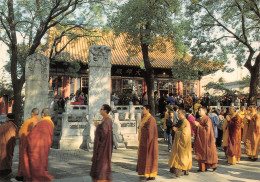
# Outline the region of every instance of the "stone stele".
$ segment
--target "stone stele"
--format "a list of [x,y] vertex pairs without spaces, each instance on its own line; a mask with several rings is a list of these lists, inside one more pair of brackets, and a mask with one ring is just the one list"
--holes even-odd
[[95,128],[93,124],[93,120],[99,118],[100,118],[100,108],[101,108],[103,104],[110,104],[111,79],[111,48],[103,45],[95,45],[90,47],[89,52],[89,59],[88,57],[89,64],[89,83],[88,87],[89,89],[88,93],[89,113],[90,135],[90,140],[93,141]]
[[49,59],[45,56],[41,54],[35,53],[35,54],[28,56],[26,60],[25,73],[25,94],[24,115],[24,121],[30,118],[31,118],[31,110],[34,108],[38,108],[40,111],[44,108],[48,107],[48,94],[49,66]]

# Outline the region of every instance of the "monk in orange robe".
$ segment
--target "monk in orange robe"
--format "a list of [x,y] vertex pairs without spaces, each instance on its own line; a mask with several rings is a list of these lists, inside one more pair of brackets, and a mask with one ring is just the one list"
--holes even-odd
[[92,164],[90,175],[92,178],[93,182],[110,182],[112,181],[111,176],[112,171],[111,166],[112,151],[113,145],[113,134],[112,121],[110,117],[109,119],[109,113],[111,110],[110,106],[106,104],[105,104],[100,108],[100,113],[103,117],[102,121],[99,125],[96,120],[93,124],[97,127],[95,132],[94,147],[93,153]]
[[14,117],[14,115],[10,113],[8,115],[7,113],[6,123],[2,124],[0,127],[0,181],[2,180],[6,180],[11,177],[12,171],[12,164],[13,154],[14,148],[16,144],[16,138],[18,129],[16,125],[13,123]]
[[230,107],[229,110],[229,116],[228,114],[226,118],[228,123],[227,125],[228,131],[228,140],[226,152],[226,156],[228,157],[228,163],[233,165],[240,161],[241,153],[241,126],[242,120],[236,112],[234,107]]
[[143,108],[143,113],[145,116],[141,122],[139,123],[138,136],[139,141],[138,156],[136,171],[137,171],[141,181],[147,181],[146,177],[149,180],[154,180],[157,175],[158,169],[158,139],[157,126],[155,118],[150,114],[151,106],[146,104]]
[[26,182],[47,182],[52,180],[53,178],[48,172],[47,168],[48,166],[48,157],[50,148],[52,143],[52,139],[54,126],[50,116],[49,117],[50,112],[48,108],[44,108],[42,112],[42,120],[35,125],[27,136],[27,147],[25,151],[24,149],[24,174],[26,178]]
[[217,166],[218,159],[217,154],[214,136],[211,120],[206,114],[207,114],[207,110],[204,106],[199,109],[199,113],[201,117],[200,121],[195,121],[193,127],[195,134],[194,144],[194,148],[195,158],[198,160],[199,172],[203,172],[209,168],[212,167],[214,172],[216,170]]
[[18,172],[16,177],[14,178],[18,181],[23,181],[24,172],[24,150],[26,150],[27,146],[27,136],[32,129],[37,123],[41,121],[41,118],[38,117],[39,113],[39,109],[35,108],[31,110],[31,118],[25,121],[21,127],[19,131],[19,159]]
[[246,120],[244,127],[245,136],[244,141],[245,148],[245,152],[249,157],[252,161],[256,161],[258,158],[259,149],[260,145],[260,115],[257,113],[255,105],[250,105],[249,108],[250,114],[245,116]]

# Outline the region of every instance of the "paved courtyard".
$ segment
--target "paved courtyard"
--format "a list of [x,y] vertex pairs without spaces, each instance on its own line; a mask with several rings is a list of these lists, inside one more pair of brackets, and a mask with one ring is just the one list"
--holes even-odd
[[[228,166],[223,151],[218,150],[219,161],[218,162],[218,169],[214,172],[210,171],[202,173],[198,173],[197,161],[193,159],[193,165],[189,175],[176,178],[169,171],[168,162],[169,154],[167,150],[167,144],[161,139],[159,139],[159,166],[158,175],[155,181],[160,182],[175,181],[192,182],[197,181],[201,182],[226,181],[238,182],[243,181],[260,181],[260,161],[252,162],[247,159],[246,155],[243,154],[239,164],[232,166]],[[91,182],[91,179],[89,175],[91,164],[92,151],[76,150],[67,150],[51,149],[49,157],[49,171],[55,178],[54,182]],[[112,176],[114,182],[138,182],[139,178],[135,171],[137,159],[137,147],[133,147],[128,149],[119,149],[113,151],[112,162]],[[18,143],[15,148],[13,166],[13,177],[10,181],[15,181],[14,176],[17,172],[18,160]]]

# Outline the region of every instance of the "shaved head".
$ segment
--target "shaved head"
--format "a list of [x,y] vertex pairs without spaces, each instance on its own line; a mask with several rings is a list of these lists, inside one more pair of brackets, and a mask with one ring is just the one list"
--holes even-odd
[[50,112],[49,108],[44,108],[42,111],[42,115],[46,117],[46,116],[50,116]]
[[33,115],[39,115],[39,109],[37,108],[33,108],[31,112]]

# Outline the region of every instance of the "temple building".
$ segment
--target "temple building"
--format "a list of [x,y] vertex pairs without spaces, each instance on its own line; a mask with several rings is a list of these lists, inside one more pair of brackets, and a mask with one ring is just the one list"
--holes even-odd
[[[140,49],[133,49],[133,45],[127,42],[127,38],[122,35],[116,37],[111,30],[109,33],[100,33],[99,36],[91,37],[81,37],[76,40],[72,41],[67,45],[70,40],[68,37],[63,37],[59,43],[55,45],[55,50],[51,51],[48,49],[46,54],[51,58],[50,67],[50,89],[54,90],[55,94],[65,97],[69,97],[73,92],[74,94],[79,90],[87,94],[89,85],[88,84],[88,57],[89,47],[92,45],[105,45],[111,47],[111,60],[112,68],[111,72],[112,76],[111,80],[111,92],[135,92],[140,96],[147,89],[146,84],[142,75],[142,67],[144,67],[142,59],[142,55]],[[152,47],[153,50],[148,54],[155,74],[154,91],[158,91],[160,95],[163,93],[167,94],[172,93],[175,95],[185,95],[194,93],[199,96],[201,95],[200,90],[200,85],[199,80],[195,80],[182,82],[172,76],[172,71],[173,61],[175,57],[173,44],[163,40],[162,43]],[[53,56],[55,51],[58,52],[62,49],[62,53],[57,56]],[[49,34],[54,36],[54,32]],[[52,51],[53,55],[49,55]],[[55,39],[50,36],[50,39]],[[77,73],[75,76],[75,69]]]

